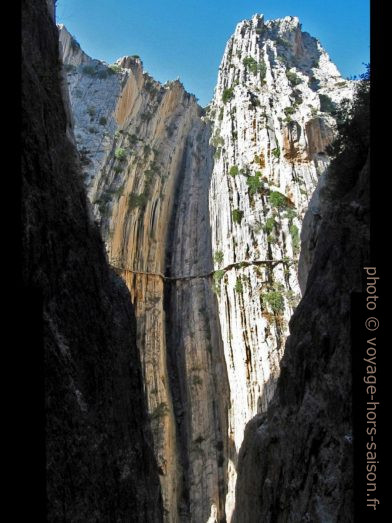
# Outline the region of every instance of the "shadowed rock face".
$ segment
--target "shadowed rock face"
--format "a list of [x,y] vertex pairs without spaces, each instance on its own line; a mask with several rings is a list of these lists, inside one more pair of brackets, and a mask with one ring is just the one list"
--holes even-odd
[[287,341],[276,392],[266,414],[256,416],[248,423],[239,456],[234,522],[293,522],[305,521],[318,522],[353,521],[353,469],[351,388],[350,293],[362,291],[361,272],[369,257],[369,161],[366,146],[355,152],[345,153],[336,159],[331,170],[323,178],[304,222],[301,260],[303,281],[306,291],[290,322],[290,335]]
[[109,261],[124,280],[130,291],[135,310],[137,326],[137,342],[140,352],[149,413],[161,483],[166,521],[207,521],[210,516],[223,521],[226,490],[228,385],[218,320],[216,298],[212,290],[212,255],[208,197],[213,161],[213,149],[209,144],[211,129],[194,97],[186,92],[179,81],[160,84],[144,72],[141,60],[136,57],[124,57],[111,66],[99,61],[82,62],[70,51],[77,48],[67,30],[60,26],[60,41],[75,125],[75,135],[83,164],[84,178],[108,253]]
[[123,282],[108,267],[100,234],[90,218],[80,168],[71,136],[62,90],[61,66],[59,62],[58,32],[46,0],[27,1],[23,2],[22,91],[23,127],[22,187],[23,193],[22,218],[22,238],[24,251],[23,278],[25,286],[38,290],[42,297],[45,364],[47,491],[47,517],[49,521],[123,521],[162,522],[162,505],[157,469],[153,453],[139,357],[135,340],[135,321],[129,294]]
[[147,75],[139,56],[123,57],[111,65],[87,57],[64,27],[60,25],[60,41],[75,125],[75,138],[81,157],[84,179],[110,260],[129,288],[137,320],[137,338],[167,521],[230,521],[234,506],[237,459],[247,422],[256,414],[265,411],[274,394],[290,318],[301,296],[297,274],[300,227],[312,193],[329,162],[326,150],[335,134],[334,108],[353,91],[352,82],[344,81],[317,40],[302,31],[297,17],[268,21],[259,15],[238,24],[227,45],[220,67],[214,98],[205,112],[199,107],[194,96],[186,92],[179,81],[161,84]]

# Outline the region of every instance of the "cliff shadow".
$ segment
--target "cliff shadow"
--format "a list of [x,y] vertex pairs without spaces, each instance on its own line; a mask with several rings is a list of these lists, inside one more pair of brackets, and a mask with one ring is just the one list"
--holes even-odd
[[[212,499],[216,505],[218,521],[225,521],[224,508],[227,489],[227,457],[229,453],[228,428],[229,387],[218,314],[218,305],[212,284],[213,259],[209,210],[209,190],[213,166],[213,149],[209,144],[211,129],[198,117],[189,133],[173,201],[173,208],[166,245],[166,256],[165,273],[172,280],[165,282],[164,303],[166,323],[167,365],[173,402],[182,473],[182,489],[179,510],[183,517],[197,517],[200,521],[207,520],[210,515]],[[204,471],[211,469],[216,471],[215,477],[207,476]],[[198,469],[198,463],[203,463],[202,472]]]

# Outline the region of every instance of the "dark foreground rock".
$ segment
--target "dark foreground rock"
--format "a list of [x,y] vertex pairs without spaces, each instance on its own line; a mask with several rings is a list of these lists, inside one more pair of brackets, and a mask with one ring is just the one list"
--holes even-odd
[[22,203],[23,281],[26,287],[37,291],[42,296],[45,361],[47,510],[47,521],[74,521],[159,522],[162,518],[160,487],[152,448],[138,352],[135,343],[135,324],[129,293],[120,279],[109,270],[98,230],[90,218],[75,148],[72,141],[61,85],[61,67],[59,62],[58,32],[46,0],[27,0],[22,3],[22,108],[23,112]]

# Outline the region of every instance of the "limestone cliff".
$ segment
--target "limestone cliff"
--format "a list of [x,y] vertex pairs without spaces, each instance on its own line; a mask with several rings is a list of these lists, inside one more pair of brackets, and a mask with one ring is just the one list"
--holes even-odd
[[162,85],[147,75],[138,56],[124,57],[112,65],[86,57],[62,25],[59,31],[74,120],[74,132],[84,168],[84,179],[111,263],[130,289],[137,319],[137,336],[164,501],[165,521],[230,521],[234,510],[237,458],[243,441],[245,425],[255,414],[265,411],[274,393],[289,327],[288,322],[301,296],[297,273],[302,221],[313,191],[329,163],[327,149],[335,135],[335,113],[341,101],[352,97],[352,82],[344,81],[317,40],[301,30],[297,17],[268,21],[258,15],[239,24],[228,42],[219,71],[214,99],[205,111],[199,107],[193,95],[187,94],[179,80]]
[[234,506],[234,488],[236,477],[236,457],[242,443],[245,425],[256,413],[265,410],[273,394],[286,338],[289,332],[288,322],[300,298],[300,291],[297,274],[302,219],[318,180],[328,165],[329,159],[326,151],[333,138],[335,130],[335,111],[343,99],[352,97],[352,83],[343,80],[318,41],[302,31],[298,18],[292,17],[266,22],[262,16],[257,15],[251,19],[241,22],[228,42],[221,64],[214,98],[207,113],[212,122],[213,134],[211,142],[215,147],[215,159],[210,190],[210,212],[215,270],[214,277],[219,306],[219,316],[230,388],[229,436],[233,443],[229,457],[228,490],[225,515],[229,518]]
[[[70,139],[71,129],[63,96],[62,74],[59,60],[58,32],[54,22],[53,2],[42,0],[26,0],[22,5],[22,116],[22,207],[23,281],[25,288],[39,296],[36,306],[42,305],[42,324],[45,361],[46,510],[46,516],[37,519],[52,521],[121,521],[162,522],[162,505],[157,468],[152,448],[152,437],[148,422],[141,369],[135,336],[135,321],[129,293],[121,280],[109,269],[98,228],[91,222],[76,149]],[[41,347],[29,347],[29,351],[37,350],[35,357],[39,361]],[[33,507],[29,507],[29,518],[34,518]],[[34,384],[40,376],[33,376]]]
[[[131,292],[137,320],[137,339],[140,350],[155,448],[160,474],[167,521],[207,521],[209,516],[223,518],[226,476],[228,385],[216,311],[216,300],[211,287],[212,257],[208,207],[208,193],[213,162],[213,148],[209,145],[210,127],[202,119],[202,110],[178,81],[161,85],[145,73],[139,57],[125,57],[112,66],[90,59],[89,65],[67,63],[69,53],[64,52],[64,58],[75,124],[75,135],[85,168],[85,180],[106,244],[110,262],[122,276]],[[60,27],[60,40],[70,46],[65,27]]]
[[353,498],[353,457],[351,368],[350,294],[362,291],[362,267],[369,261],[369,113],[366,80],[364,86],[359,88],[354,112],[342,140],[344,147],[325,174],[317,191],[318,212],[308,209],[302,241],[301,261],[305,293],[290,322],[290,336],[287,342],[276,392],[266,414],[257,415],[248,425],[239,458],[235,522],[264,521],[288,522],[307,521],[354,521]]

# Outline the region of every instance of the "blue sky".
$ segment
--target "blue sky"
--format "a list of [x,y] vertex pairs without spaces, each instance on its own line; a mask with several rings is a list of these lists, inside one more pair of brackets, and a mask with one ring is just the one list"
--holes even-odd
[[260,1],[244,0],[57,0],[57,23],[64,23],[90,56],[111,63],[121,56],[139,54],[144,64],[144,69],[161,82],[179,77],[188,91],[195,94],[203,106],[208,104],[212,97],[219,66],[226,43],[238,22],[249,18],[256,13],[263,13],[266,19],[280,18],[288,15],[299,16],[303,30],[318,38],[344,77],[361,74],[364,70],[363,62],[369,62],[370,47],[369,40],[370,0],[268,0]]

